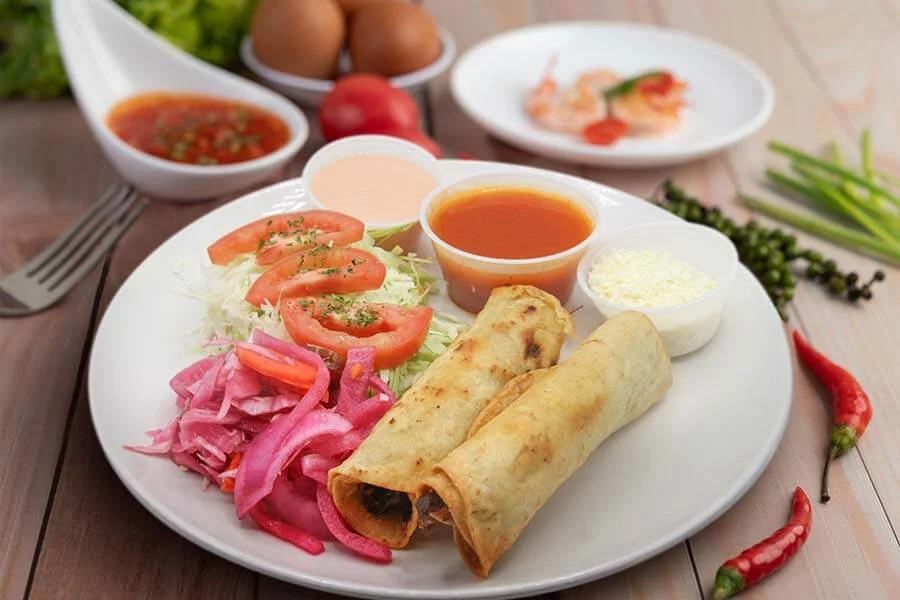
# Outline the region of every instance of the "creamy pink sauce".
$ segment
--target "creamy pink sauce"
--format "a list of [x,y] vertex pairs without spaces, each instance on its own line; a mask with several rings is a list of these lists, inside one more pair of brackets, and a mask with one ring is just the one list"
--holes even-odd
[[389,155],[362,155],[343,158],[326,165],[313,176],[311,185],[313,193],[326,208],[345,213],[368,223],[391,223],[416,219],[422,202],[437,184],[436,179],[424,169],[407,160]]

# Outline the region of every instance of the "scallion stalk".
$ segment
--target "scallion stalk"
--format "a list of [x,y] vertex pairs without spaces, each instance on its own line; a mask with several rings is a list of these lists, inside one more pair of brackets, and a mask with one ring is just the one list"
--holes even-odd
[[796,211],[744,194],[740,194],[740,198],[751,208],[768,217],[809,233],[856,251],[863,252],[885,262],[896,265],[900,265],[900,248],[875,237],[816,216],[806,211]]
[[896,233],[884,225],[881,219],[872,216],[859,206],[860,202],[847,194],[846,190],[834,184],[811,169],[803,165],[795,165],[795,170],[809,180],[811,184],[834,203],[838,205],[859,225],[881,239],[889,243],[900,245],[900,239]]
[[768,146],[772,151],[787,157],[793,161],[831,173],[867,189],[885,198],[900,208],[900,198],[884,187],[862,175],[843,166],[823,160],[800,150],[781,143],[772,141]]
[[852,218],[843,209],[840,205],[835,203],[827,196],[823,194],[816,188],[800,180],[778,170],[769,168],[765,173],[767,178],[776,185],[793,192],[805,199],[809,200],[828,212],[835,216],[847,219]]

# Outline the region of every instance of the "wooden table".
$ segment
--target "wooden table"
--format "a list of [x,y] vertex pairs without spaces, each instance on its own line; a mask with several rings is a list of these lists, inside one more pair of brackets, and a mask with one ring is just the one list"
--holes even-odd
[[[0,452],[4,464],[0,489],[0,598],[325,598],[331,596],[278,582],[228,563],[192,545],[155,520],[125,490],[104,459],[89,420],[84,378],[86,361],[97,323],[114,291],[145,256],[179,228],[228,200],[197,204],[152,204],[106,261],[57,307],[35,317],[0,321]],[[432,0],[425,4],[453,33],[462,50],[498,32],[538,22],[573,19],[631,20],[685,29],[718,40],[753,58],[771,77],[777,93],[775,114],[762,132],[722,155],[676,168],[626,172],[579,167],[538,158],[490,138],[462,113],[450,96],[446,76],[433,84],[426,98],[433,133],[451,155],[465,151],[484,159],[535,165],[576,174],[645,196],[665,175],[741,220],[747,211],[734,202],[736,189],[759,189],[766,141],[774,137],[812,150],[831,138],[851,148],[863,127],[872,127],[878,164],[900,174],[900,68],[900,4],[888,1],[851,3],[836,0],[722,3],[716,0],[587,0],[519,1]],[[900,296],[900,271],[888,268],[888,280],[864,309],[832,300],[816,286],[801,283],[790,314],[791,323],[860,378],[875,402],[875,419],[860,448],[842,459],[832,473],[833,501],[826,507],[816,506],[814,532],[805,549],[788,568],[744,597],[751,598],[900,598],[900,393],[900,323],[892,307]],[[794,486],[816,491],[831,413],[821,391],[803,371],[797,369],[791,421],[774,459],[753,489],[724,516],[695,536],[646,563],[590,585],[547,596],[570,600],[596,598],[707,598],[719,562],[782,524]],[[41,103],[9,102],[0,106],[0,273],[10,271],[46,245],[115,178],[71,99]],[[877,264],[824,243],[803,238],[850,268],[869,274]],[[316,133],[284,176],[294,176],[321,141]]]

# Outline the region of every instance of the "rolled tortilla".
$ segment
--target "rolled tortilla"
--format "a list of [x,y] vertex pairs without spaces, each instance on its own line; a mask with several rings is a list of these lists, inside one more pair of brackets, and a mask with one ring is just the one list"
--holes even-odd
[[670,361],[659,333],[645,316],[635,312],[624,312],[605,322],[567,359],[528,385],[521,395],[436,465],[426,483],[448,507],[459,552],[476,575],[486,578],[493,564],[513,543],[555,490],[574,473],[606,438],[641,415],[665,394],[672,382]]
[[573,332],[572,320],[556,298],[532,286],[507,286],[495,289],[470,328],[461,334],[376,425],[371,433],[347,460],[329,472],[329,488],[339,511],[351,527],[363,535],[394,548],[405,547],[417,526],[420,518],[415,507],[421,491],[423,478],[430,473],[433,466],[464,440],[472,424],[483,408],[509,380],[526,372],[556,364],[566,336]]
[[467,434],[466,439],[471,437],[488,422],[501,413],[530,387],[551,373],[554,367],[550,367],[527,372],[514,378],[505,384],[498,394],[487,403],[474,421]]

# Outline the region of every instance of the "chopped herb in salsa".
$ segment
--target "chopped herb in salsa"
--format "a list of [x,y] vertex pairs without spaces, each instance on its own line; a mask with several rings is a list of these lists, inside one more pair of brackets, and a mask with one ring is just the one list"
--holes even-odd
[[290,136],[289,128],[280,117],[258,107],[201,95],[161,93],[151,93],[134,96],[116,105],[108,116],[108,125],[119,138],[137,149],[160,158],[178,162],[202,165],[230,164],[251,160],[271,153],[286,145]]

